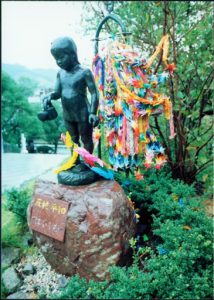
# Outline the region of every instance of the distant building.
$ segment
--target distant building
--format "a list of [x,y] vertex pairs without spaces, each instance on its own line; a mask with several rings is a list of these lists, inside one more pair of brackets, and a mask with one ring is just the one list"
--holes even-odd
[[41,88],[37,89],[34,93],[34,95],[33,95],[28,98],[28,102],[31,103],[39,103],[37,104],[41,103],[41,101],[42,97],[51,92],[53,92],[53,89],[51,88]]

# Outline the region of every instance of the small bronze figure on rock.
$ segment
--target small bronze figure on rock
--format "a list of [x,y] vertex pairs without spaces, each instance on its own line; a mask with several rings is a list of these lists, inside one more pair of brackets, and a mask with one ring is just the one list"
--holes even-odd
[[[90,69],[82,67],[78,61],[76,45],[72,39],[67,37],[62,37],[54,41],[51,46],[51,53],[55,59],[57,64],[60,68],[56,80],[55,91],[51,93],[44,98],[44,105],[49,105],[51,101],[61,98],[63,110],[63,114],[65,125],[71,136],[74,143],[79,144],[80,136],[85,149],[92,153],[93,151],[93,145],[92,136],[93,126],[98,125],[98,117],[96,116],[98,105],[98,94],[93,75]],[[87,96],[87,87],[91,95],[91,103],[90,105]]]
[[[44,112],[39,114],[38,115],[39,119],[43,121],[53,119],[48,113],[48,109],[53,108],[51,101],[61,98],[65,126],[71,137],[74,143],[80,146],[80,138],[84,148],[91,153],[93,152],[93,141],[92,136],[94,127],[98,125],[99,120],[97,116],[98,103],[99,103],[98,93],[93,75],[90,69],[81,66],[78,60],[76,43],[69,37],[60,37],[51,43],[51,53],[60,69],[57,74],[56,82],[54,91],[44,97],[43,100]],[[72,170],[73,173],[77,173],[88,169],[85,165],[78,160],[77,165]],[[87,89],[91,95],[91,101],[89,102],[87,95]]]

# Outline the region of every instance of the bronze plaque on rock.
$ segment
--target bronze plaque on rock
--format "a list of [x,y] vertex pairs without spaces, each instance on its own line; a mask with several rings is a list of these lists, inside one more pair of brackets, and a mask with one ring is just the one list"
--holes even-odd
[[62,242],[64,241],[65,231],[65,227],[69,203],[65,201],[57,200],[47,196],[43,196],[36,194],[31,208],[30,225],[31,229],[48,236]]

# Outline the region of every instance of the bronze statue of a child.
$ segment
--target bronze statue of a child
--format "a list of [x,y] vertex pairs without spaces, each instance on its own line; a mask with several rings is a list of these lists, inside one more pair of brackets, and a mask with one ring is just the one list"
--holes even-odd
[[[98,125],[98,117],[96,116],[98,105],[98,94],[92,72],[87,68],[83,68],[78,61],[77,52],[77,48],[73,40],[68,37],[63,37],[55,40],[51,45],[51,53],[55,59],[57,64],[61,68],[57,74],[56,84],[53,92],[43,98],[44,105],[50,105],[51,101],[61,98],[61,100],[63,111],[63,115],[65,126],[71,136],[73,142],[79,145],[80,137],[85,149],[92,153],[93,151],[93,142],[92,138],[93,126]],[[87,98],[87,87],[91,95],[91,102],[90,104]]]

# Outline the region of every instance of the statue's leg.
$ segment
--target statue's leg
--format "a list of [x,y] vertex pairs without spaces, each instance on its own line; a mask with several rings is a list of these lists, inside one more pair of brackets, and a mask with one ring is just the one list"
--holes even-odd
[[[73,142],[79,146],[80,146],[79,135],[78,127],[78,123],[74,122],[71,122],[64,120],[65,126],[69,133]],[[76,162],[76,164],[79,164],[80,162],[79,156]],[[73,149],[71,149],[71,157],[73,154]]]
[[[91,153],[93,152],[93,144],[92,135],[93,127],[88,123],[78,123],[78,126],[71,127],[67,127],[71,136],[73,141],[79,145],[80,145],[79,140],[79,135],[81,138],[82,143],[83,141],[84,147],[85,149]],[[88,166],[85,164],[83,159],[79,156],[74,167],[72,167],[72,173],[77,173],[84,172],[89,170]],[[76,130],[76,128],[78,133],[77,135]],[[75,125],[77,124],[76,122]],[[78,140],[77,138],[78,136]]]
[[65,126],[71,137],[73,142],[79,145],[80,147],[79,138],[78,123],[74,122],[70,122],[66,120],[64,120],[64,122]]
[[93,132],[93,126],[87,122],[79,122],[78,125],[79,133],[81,137],[81,139],[84,145],[84,148],[91,153],[93,153],[93,147],[94,149],[92,136]]

